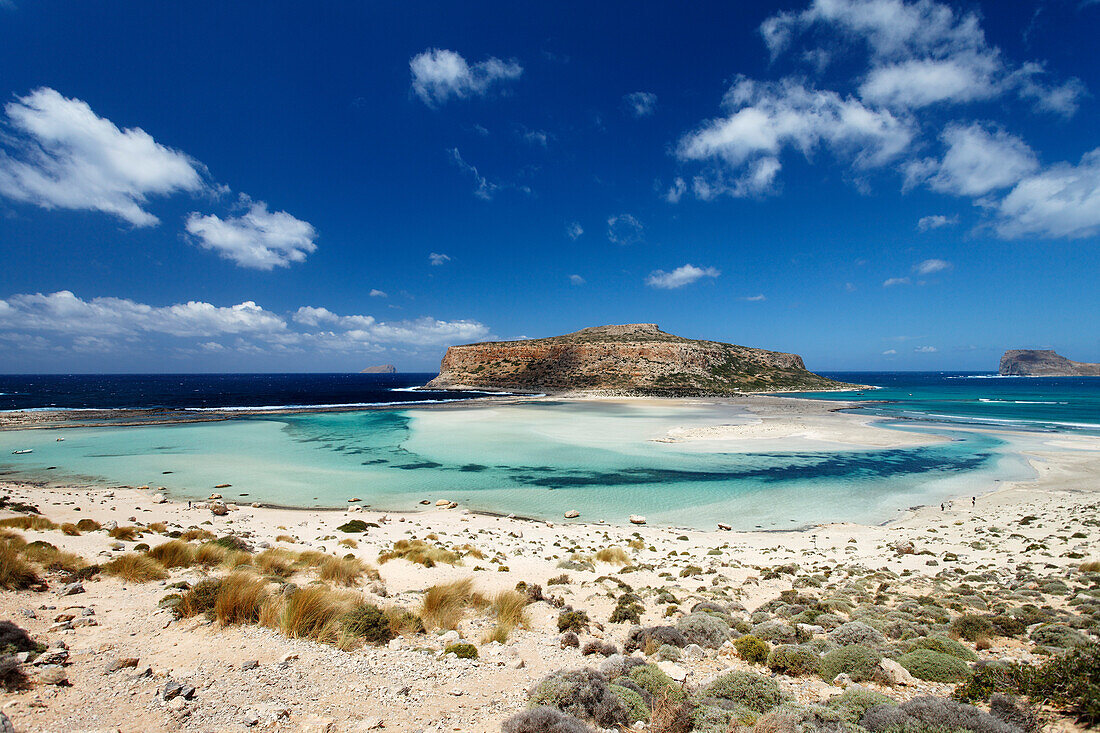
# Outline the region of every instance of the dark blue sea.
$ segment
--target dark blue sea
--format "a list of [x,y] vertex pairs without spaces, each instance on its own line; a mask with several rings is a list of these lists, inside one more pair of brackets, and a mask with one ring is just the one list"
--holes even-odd
[[422,403],[477,398],[484,393],[440,391],[411,391],[435,377],[434,373],[363,374],[332,373],[328,374],[171,374],[145,375],[0,375],[0,410],[31,409],[171,409],[336,407],[373,406],[397,403]]

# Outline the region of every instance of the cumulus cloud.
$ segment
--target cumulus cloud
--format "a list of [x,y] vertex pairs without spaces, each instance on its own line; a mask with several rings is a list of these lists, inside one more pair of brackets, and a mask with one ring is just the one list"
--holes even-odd
[[917,228],[921,231],[927,231],[954,225],[958,223],[958,215],[949,217],[945,215],[929,215],[920,218],[917,224]]
[[758,82],[740,76],[722,100],[728,115],[710,121],[680,139],[675,153],[681,160],[717,163],[725,168],[710,178],[696,177],[693,190],[701,198],[709,198],[722,193],[738,196],[762,194],[770,189],[781,167],[780,154],[790,147],[809,158],[821,147],[839,158],[850,160],[856,168],[866,169],[883,165],[897,159],[910,146],[915,134],[912,123],[886,110],[869,108],[857,99],[809,87],[799,81],[786,79],[776,82]]
[[700,268],[688,263],[669,272],[661,270],[654,270],[646,279],[646,284],[651,287],[662,289],[677,289],[693,283],[704,277],[716,278],[721,274],[718,269],[711,267]]
[[412,78],[412,91],[429,107],[442,105],[452,98],[462,99],[486,94],[493,85],[499,82],[514,81],[522,75],[523,67],[514,60],[506,61],[493,57],[471,65],[459,53],[449,50],[433,48],[416,55],[410,61],[409,65]]
[[996,230],[1002,236],[1008,238],[1035,236],[1050,238],[1080,238],[1096,235],[1100,230],[1100,147],[1085,154],[1077,165],[1066,163],[1055,164],[1020,181],[998,204]]
[[907,277],[895,277],[886,279],[883,283],[884,288],[888,287],[892,287],[900,285],[906,285],[910,283],[910,279]]
[[566,225],[566,235],[572,240],[576,240],[585,233],[582,226],[578,221],[573,221]]
[[115,216],[136,227],[154,226],[159,220],[143,207],[150,196],[162,196],[180,192],[196,192],[204,188],[201,166],[183,153],[158,143],[140,127],[121,129],[109,120],[95,114],[87,103],[77,99],[67,98],[51,88],[40,88],[5,105],[6,122],[11,134],[0,139],[4,149],[0,149],[0,195],[49,209],[95,210]]
[[651,116],[655,112],[657,101],[657,95],[649,92],[636,92],[624,95],[623,102],[628,112],[635,117],[639,118]]
[[635,244],[643,240],[644,232],[644,227],[640,221],[630,214],[623,214],[612,216],[607,220],[607,237],[613,243],[621,245]]
[[349,339],[356,342],[377,343],[400,343],[421,346],[438,346],[486,339],[490,334],[489,329],[479,322],[472,320],[444,321],[428,317],[398,322],[382,322],[369,315],[357,315],[341,316],[325,308],[305,306],[298,309],[291,318],[294,322],[309,327],[339,330]]
[[914,270],[917,274],[926,275],[947,271],[953,269],[952,263],[942,259],[934,259],[927,259],[914,266]]
[[990,129],[983,125],[976,123],[968,125],[949,124],[940,136],[947,148],[936,174],[930,178],[929,185],[935,190],[965,196],[981,196],[995,190],[1010,187],[1040,167],[1035,154],[1022,140],[1000,129]]
[[318,248],[315,243],[316,233],[312,225],[295,217],[284,211],[271,212],[264,201],[254,201],[242,195],[239,203],[248,209],[243,214],[221,218],[213,214],[204,216],[195,211],[189,215],[185,224],[186,231],[193,236],[200,246],[211,250],[243,267],[264,270],[288,266],[293,262],[301,262]]
[[430,264],[434,266],[440,266],[452,260],[452,259],[449,255],[441,253],[431,252],[429,255]]

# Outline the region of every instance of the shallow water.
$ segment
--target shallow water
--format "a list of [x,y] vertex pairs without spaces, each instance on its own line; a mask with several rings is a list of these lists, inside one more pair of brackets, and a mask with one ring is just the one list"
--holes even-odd
[[[930,427],[904,426],[952,438],[925,446],[885,449],[811,450],[805,441],[785,441],[785,450],[750,452],[725,441],[653,442],[673,427],[730,424],[747,419],[738,407],[704,405],[692,406],[645,403],[542,403],[477,408],[373,411],[254,417],[224,422],[134,427],[0,432],[0,470],[10,477],[63,483],[165,486],[175,498],[205,498],[217,484],[230,483],[232,488],[218,490],[229,500],[300,506],[342,506],[353,496],[378,509],[414,509],[421,499],[452,499],[470,508],[544,518],[559,518],[568,509],[579,509],[583,519],[624,523],[630,514],[646,515],[650,523],[710,528],[720,521],[738,528],[782,528],[829,521],[882,522],[913,505],[939,503],[943,498],[987,491],[998,481],[1026,478],[1033,474],[1014,446],[993,435]],[[10,452],[27,447],[35,453],[16,456]]]

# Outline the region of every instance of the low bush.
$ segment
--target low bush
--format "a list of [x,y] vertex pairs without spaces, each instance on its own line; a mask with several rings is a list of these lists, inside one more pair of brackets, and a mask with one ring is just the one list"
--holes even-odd
[[604,548],[596,552],[595,559],[600,562],[622,566],[632,564],[628,555],[621,547],[614,546],[612,547]]
[[366,532],[369,526],[364,520],[354,519],[337,527],[337,530],[347,533],[361,533]]
[[557,622],[557,627],[559,632],[564,632],[568,631],[579,634],[587,630],[590,623],[589,615],[583,610],[566,609],[560,612]]
[[420,540],[403,540],[395,542],[392,550],[379,555],[378,560],[380,564],[396,559],[402,559],[431,568],[440,563],[456,566],[462,564],[461,558],[458,553],[431,545]]
[[758,714],[763,714],[780,705],[784,699],[778,683],[773,679],[748,670],[724,674],[713,681],[702,690],[703,695],[734,703]]
[[687,697],[685,689],[654,664],[644,664],[633,667],[626,675],[654,699],[664,699],[676,703],[684,701]]
[[76,524],[76,528],[81,532],[91,532],[101,529],[101,525],[96,521],[88,518],[84,518],[79,520]]
[[809,647],[800,645],[780,645],[771,650],[768,656],[767,663],[768,668],[775,672],[792,676],[802,676],[819,674],[822,667],[822,659],[815,650]]
[[592,733],[592,729],[582,721],[575,717],[564,713],[557,709],[546,705],[543,705],[517,713],[503,722],[501,729],[502,733]]
[[856,686],[851,686],[842,693],[828,699],[826,706],[839,711],[852,723],[858,723],[867,710],[877,705],[897,705],[893,699],[883,694],[867,688]]
[[109,536],[117,540],[127,542],[133,542],[143,535],[141,528],[132,526],[120,526],[108,531]]
[[822,677],[827,681],[833,680],[840,674],[847,674],[854,681],[863,681],[872,679],[882,659],[882,655],[872,648],[857,644],[844,647],[828,652],[822,657]]
[[548,675],[535,685],[529,696],[529,704],[533,707],[545,705],[605,728],[626,727],[630,722],[630,712],[627,707],[611,689],[605,677],[594,670],[561,670]]
[[1035,629],[1030,633],[1029,637],[1032,642],[1040,646],[1052,647],[1066,649],[1088,646],[1093,643],[1086,635],[1064,624],[1056,623],[1041,626]]
[[634,690],[613,683],[609,685],[610,689],[626,708],[628,712],[629,718],[631,723],[648,720],[650,714],[650,710],[641,694]]
[[457,642],[445,646],[444,653],[454,654],[456,657],[464,659],[474,659],[478,658],[478,650],[473,644],[464,642]]
[[580,644],[578,635],[574,632],[568,631],[561,635],[559,641],[559,645],[562,649],[569,648],[579,648]]
[[102,568],[104,572],[130,582],[142,583],[166,579],[168,574],[163,565],[154,559],[143,554],[131,552],[119,556],[103,565]]
[[897,661],[916,678],[929,681],[940,682],[955,682],[967,679],[971,674],[971,670],[967,664],[958,658],[945,654],[927,649],[917,649],[899,657]]
[[222,580],[217,578],[208,578],[199,582],[183,593],[179,603],[174,606],[175,614],[182,618],[188,618],[203,613],[212,613],[222,586]]
[[62,533],[68,536],[80,536],[81,532],[77,525],[72,523],[64,523],[59,526]]
[[616,602],[616,606],[608,620],[612,623],[640,623],[641,615],[644,611],[644,607],[638,597],[632,593],[627,592],[620,595]]
[[609,642],[597,640],[593,640],[586,643],[582,649],[582,655],[587,656],[598,654],[602,656],[607,657],[618,653],[618,649],[615,644]]
[[733,643],[735,650],[740,658],[752,664],[762,663],[766,661],[770,650],[770,646],[762,640],[750,634],[734,639]]
[[949,628],[953,635],[971,642],[976,642],[978,639],[993,636],[995,631],[990,619],[984,616],[968,614],[952,619]]
[[717,649],[729,638],[729,627],[727,622],[716,616],[706,612],[694,612],[680,619],[677,624],[677,628],[683,635],[688,644],[696,644],[704,648]]
[[934,635],[917,639],[914,643],[916,649],[928,649],[952,656],[967,662],[977,661],[977,654],[962,644],[945,636]]
[[865,713],[858,724],[872,733],[932,731],[968,731],[972,733],[1020,733],[1019,729],[973,707],[947,698],[927,697],[918,697],[898,705],[883,704],[870,707]]
[[649,646],[655,650],[662,645],[667,644],[680,648],[685,647],[688,643],[683,634],[677,628],[669,626],[653,626],[649,627],[636,627],[631,629],[624,644],[624,651],[628,653],[638,650],[645,651]]
[[843,624],[830,632],[829,639],[841,647],[857,644],[879,648],[887,641],[883,634],[869,625],[859,621],[852,621]]

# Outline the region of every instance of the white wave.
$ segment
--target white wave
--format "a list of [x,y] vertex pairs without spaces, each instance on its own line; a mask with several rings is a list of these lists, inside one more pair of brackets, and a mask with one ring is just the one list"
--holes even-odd
[[273,411],[292,410],[325,409],[392,406],[397,407],[409,405],[439,403],[446,403],[467,401],[472,398],[451,398],[447,399],[433,399],[385,402],[338,403],[322,404],[296,404],[257,406],[194,407],[184,408],[185,411],[206,412],[224,412]]

